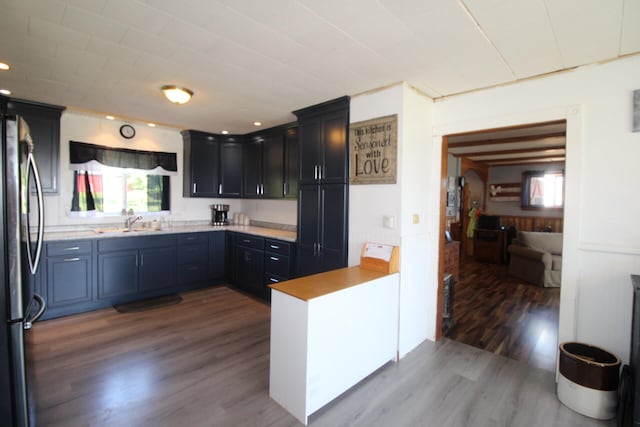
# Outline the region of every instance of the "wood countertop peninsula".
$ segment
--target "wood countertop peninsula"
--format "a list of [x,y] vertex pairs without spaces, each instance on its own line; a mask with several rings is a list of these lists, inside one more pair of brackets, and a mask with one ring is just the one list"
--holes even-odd
[[348,288],[381,278],[390,274],[370,270],[362,269],[358,266],[354,266],[325,272],[290,280],[275,284],[269,286],[273,289],[282,292],[299,299],[306,301]]

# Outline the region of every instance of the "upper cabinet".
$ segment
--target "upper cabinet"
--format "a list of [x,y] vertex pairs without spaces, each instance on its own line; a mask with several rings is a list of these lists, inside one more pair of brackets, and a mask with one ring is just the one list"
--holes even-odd
[[56,194],[58,191],[59,152],[60,142],[60,120],[61,114],[65,107],[37,103],[28,101],[9,99],[6,104],[8,113],[18,115],[24,118],[29,126],[30,134],[34,142],[34,155],[39,169],[43,193]]
[[242,189],[242,146],[239,137],[235,136],[230,137],[205,133],[197,131],[188,130],[182,132],[184,144],[183,187],[183,197],[206,197],[210,198],[221,197],[240,197]]
[[249,198],[267,198],[271,199],[292,198],[297,198],[298,175],[299,167],[297,130],[296,123],[271,128],[247,135],[244,147],[244,191],[243,196]]
[[349,121],[349,97],[343,97],[316,106],[294,111],[299,121],[300,161],[300,184],[339,183],[348,183],[348,161],[347,132]]

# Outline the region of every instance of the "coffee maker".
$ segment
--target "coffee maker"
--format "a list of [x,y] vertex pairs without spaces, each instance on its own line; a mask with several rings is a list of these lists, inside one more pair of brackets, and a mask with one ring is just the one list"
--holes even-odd
[[229,225],[228,218],[229,204],[215,204],[210,206],[211,210],[211,225],[218,226],[225,225]]

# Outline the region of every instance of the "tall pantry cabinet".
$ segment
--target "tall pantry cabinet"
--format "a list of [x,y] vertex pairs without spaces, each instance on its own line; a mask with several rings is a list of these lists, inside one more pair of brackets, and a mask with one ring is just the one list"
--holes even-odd
[[348,248],[348,151],[349,97],[344,97],[293,112],[298,118],[298,127],[300,158],[300,185],[298,195],[298,237],[297,276],[304,276],[347,266]]

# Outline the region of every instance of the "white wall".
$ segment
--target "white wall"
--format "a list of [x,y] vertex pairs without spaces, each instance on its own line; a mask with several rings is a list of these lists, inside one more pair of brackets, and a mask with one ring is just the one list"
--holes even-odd
[[48,227],[63,226],[83,226],[95,224],[121,222],[121,217],[94,218],[72,217],[68,214],[72,196],[73,172],[69,168],[69,140],[78,141],[107,146],[156,151],[173,152],[177,153],[178,176],[171,176],[171,218],[175,221],[208,221],[211,217],[209,205],[216,203],[226,203],[230,205],[230,213],[245,211],[255,220],[293,225],[297,223],[297,201],[224,199],[202,198],[186,198],[182,197],[183,177],[183,139],[178,129],[159,127],[151,128],[143,124],[134,124],[136,135],[132,140],[126,140],[120,137],[119,128],[124,122],[107,120],[100,116],[72,111],[66,111],[62,113],[61,124],[60,162],[58,179],[59,193],[45,197],[45,220]]
[[[363,244],[368,241],[401,246],[400,320],[399,349],[401,357],[427,338],[434,339],[435,302],[429,284],[437,283],[437,246],[435,254],[428,250],[428,242],[438,230],[438,215],[431,214],[439,205],[439,195],[429,194],[426,190],[426,183],[434,178],[439,179],[440,169],[440,150],[432,146],[430,121],[432,101],[405,84],[399,84],[390,88],[352,97],[350,108],[350,119],[351,123],[394,114],[398,114],[398,178],[396,184],[378,185],[350,185],[349,192],[349,265],[358,265]],[[396,229],[382,228],[383,215],[393,215],[396,219]],[[414,215],[419,219],[414,225]]]
[[[601,346],[628,361],[631,320],[632,291],[629,275],[640,273],[640,229],[637,225],[637,213],[640,209],[640,198],[636,197],[637,165],[640,155],[640,133],[631,133],[632,107],[632,90],[640,88],[640,55],[604,64],[587,67],[538,79],[449,98],[435,104],[435,134],[439,137],[447,134],[567,118],[566,203],[559,341],[578,340]],[[429,191],[436,191],[436,180],[429,182]]]

